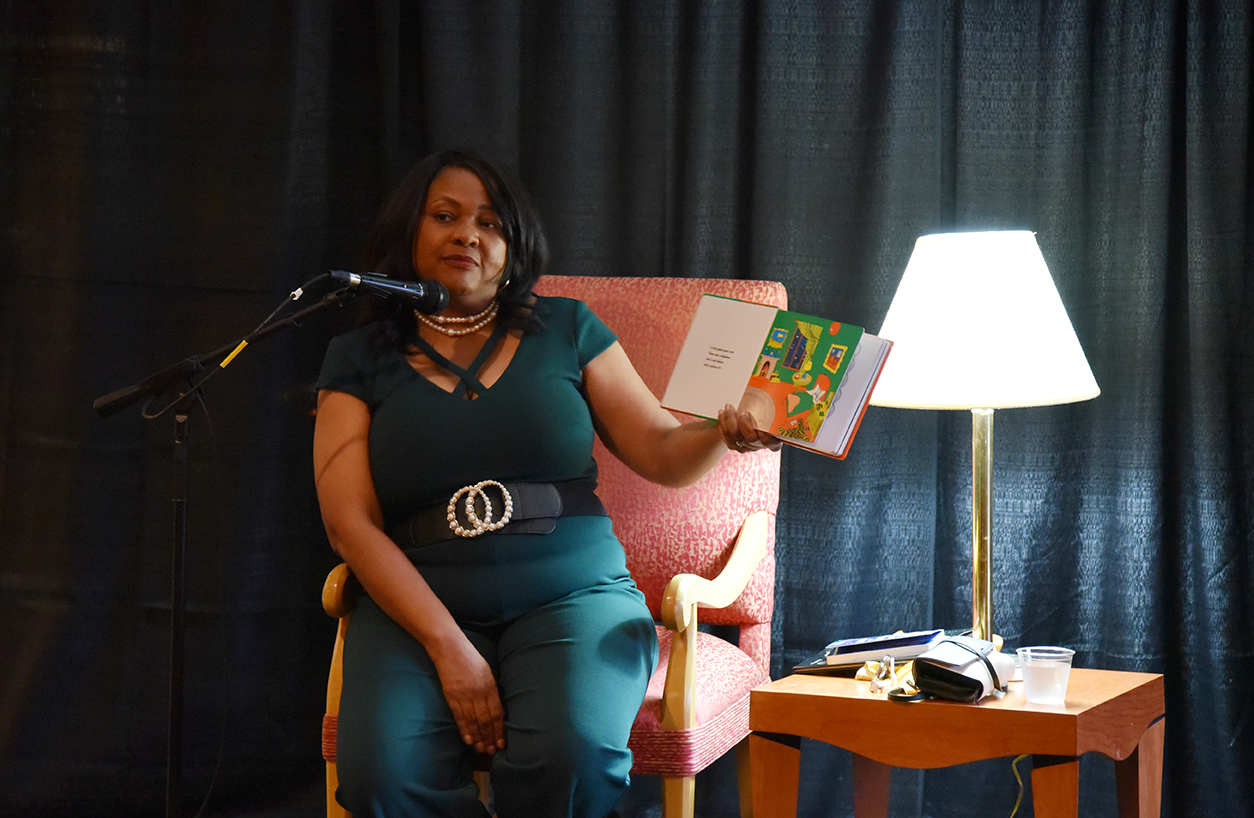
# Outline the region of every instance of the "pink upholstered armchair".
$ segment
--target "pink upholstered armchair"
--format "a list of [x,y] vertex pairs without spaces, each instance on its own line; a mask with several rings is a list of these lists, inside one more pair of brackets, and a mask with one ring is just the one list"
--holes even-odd
[[[665,488],[642,480],[596,443],[600,494],[625,549],[628,566],[659,624],[660,662],[629,737],[634,756],[633,773],[663,777],[663,815],[669,818],[693,816],[695,775],[732,748],[737,748],[742,813],[749,810],[747,749],[749,689],[769,679],[771,618],[773,610],[775,513],[779,497],[780,453],[764,451],[748,455],[729,455],[696,485],[681,489]],[[541,280],[536,292],[584,300],[614,331],[645,382],[659,396],[663,392],[701,295],[708,292],[786,308],[785,288],[776,282],[702,279],[586,277],[547,277]],[[350,581],[342,565],[331,574],[324,589],[324,608],[342,621],[332,662],[323,743],[328,765],[328,816],[345,815],[335,802],[335,721],[338,711],[340,650],[352,602],[343,593]],[[698,617],[706,624],[738,626],[738,641],[733,643],[697,629]]]

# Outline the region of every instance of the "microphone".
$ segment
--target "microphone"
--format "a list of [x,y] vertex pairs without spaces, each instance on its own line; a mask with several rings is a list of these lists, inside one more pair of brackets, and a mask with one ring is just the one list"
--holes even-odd
[[443,285],[433,280],[415,281],[403,281],[380,275],[367,273],[361,274],[340,270],[332,270],[329,275],[335,280],[347,284],[353,288],[404,301],[420,312],[430,315],[439,313],[448,307],[449,293]]

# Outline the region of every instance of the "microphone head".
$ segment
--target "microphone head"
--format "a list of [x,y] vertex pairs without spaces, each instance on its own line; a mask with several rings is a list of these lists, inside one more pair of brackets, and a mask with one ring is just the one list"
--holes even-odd
[[443,312],[449,305],[450,296],[446,287],[437,281],[427,279],[419,282],[422,292],[422,297],[415,302],[415,309],[424,314],[431,315]]

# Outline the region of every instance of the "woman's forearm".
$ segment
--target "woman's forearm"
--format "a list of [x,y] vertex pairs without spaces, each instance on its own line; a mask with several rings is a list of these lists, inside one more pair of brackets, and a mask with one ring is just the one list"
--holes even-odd
[[447,650],[449,642],[464,637],[454,619],[407,556],[381,530],[363,523],[354,531],[339,533],[329,524],[328,534],[333,546],[348,565],[371,598],[381,609],[423,645],[432,656]]
[[657,442],[652,446],[653,455],[649,469],[652,473],[642,475],[648,479],[666,486],[679,487],[690,485],[696,482],[719,462],[728,449],[716,421],[695,421],[687,423],[681,423],[659,434]]

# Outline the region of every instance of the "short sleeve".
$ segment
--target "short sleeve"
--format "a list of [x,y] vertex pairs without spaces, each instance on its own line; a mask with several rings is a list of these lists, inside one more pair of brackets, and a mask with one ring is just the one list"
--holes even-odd
[[581,370],[591,361],[617,341],[615,333],[582,301],[575,301],[574,317],[576,348],[579,366]]
[[315,388],[343,392],[369,403],[372,390],[367,382],[369,369],[366,357],[366,346],[364,338],[360,332],[353,332],[332,339],[325,355],[320,373],[315,384]]

